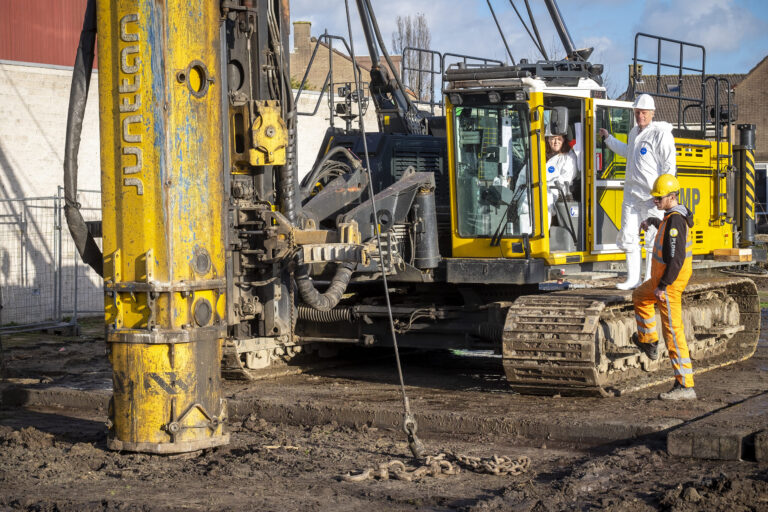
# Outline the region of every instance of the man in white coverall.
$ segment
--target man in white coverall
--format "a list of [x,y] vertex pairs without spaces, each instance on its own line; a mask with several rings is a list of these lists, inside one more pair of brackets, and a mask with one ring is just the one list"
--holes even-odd
[[657,230],[651,225],[645,232],[645,245],[647,252],[644,278],[641,274],[641,254],[639,240],[640,223],[649,217],[663,218],[663,212],[656,208],[650,193],[656,179],[663,174],[676,174],[676,161],[675,144],[672,132],[672,125],[666,122],[653,122],[655,107],[653,98],[647,94],[641,94],[635,101],[633,105],[636,124],[629,133],[627,144],[616,139],[604,128],[600,128],[600,134],[610,150],[626,158],[626,168],[622,210],[621,227],[617,241],[618,246],[626,253],[627,271],[627,281],[618,284],[617,288],[626,290],[635,288],[650,277],[653,244]]

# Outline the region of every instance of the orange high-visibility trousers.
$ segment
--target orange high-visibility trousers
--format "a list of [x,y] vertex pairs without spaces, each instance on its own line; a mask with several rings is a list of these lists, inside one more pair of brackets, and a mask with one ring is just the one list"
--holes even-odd
[[665,300],[658,301],[654,293],[666,268],[662,258],[662,248],[667,219],[665,218],[659,228],[654,247],[651,278],[633,291],[633,299],[639,343],[653,343],[659,340],[656,324],[655,310],[657,306],[661,317],[663,334],[677,381],[684,387],[693,387],[694,383],[692,365],[683,327],[681,297],[692,273],[692,246],[689,229],[686,246],[686,259],[675,281],[666,287]]

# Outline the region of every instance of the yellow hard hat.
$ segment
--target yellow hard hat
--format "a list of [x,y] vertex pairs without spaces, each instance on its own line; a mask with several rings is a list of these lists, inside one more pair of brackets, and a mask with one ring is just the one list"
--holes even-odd
[[656,179],[654,183],[651,195],[655,197],[663,197],[673,192],[678,192],[680,188],[679,183],[675,176],[668,174],[663,174]]

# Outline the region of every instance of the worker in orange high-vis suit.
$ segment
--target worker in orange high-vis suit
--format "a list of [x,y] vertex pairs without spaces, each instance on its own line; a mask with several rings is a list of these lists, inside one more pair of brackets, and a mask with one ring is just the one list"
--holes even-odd
[[665,212],[663,219],[651,217],[641,223],[641,230],[654,225],[658,230],[653,249],[651,278],[633,291],[633,300],[638,333],[637,338],[638,345],[651,360],[658,359],[658,337],[655,307],[659,308],[664,336],[676,379],[673,390],[659,395],[660,400],[696,400],[691,360],[683,328],[681,298],[692,273],[692,245],[690,229],[693,225],[693,217],[688,208],[678,203],[679,181],[670,174],[663,174],[656,179],[651,194],[656,207]]

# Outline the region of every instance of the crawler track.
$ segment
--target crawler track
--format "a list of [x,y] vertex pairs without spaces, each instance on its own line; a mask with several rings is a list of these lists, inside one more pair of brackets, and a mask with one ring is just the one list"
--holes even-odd
[[[604,396],[623,393],[669,380],[671,375],[664,348],[658,361],[651,361],[631,344],[630,337],[634,330],[634,315],[630,293],[608,288],[592,288],[518,297],[509,309],[504,326],[503,343],[503,357],[505,373],[512,389],[525,393]],[[760,326],[759,299],[754,281],[744,278],[692,279],[683,298],[683,320],[695,374],[748,358],[756,349]]]

